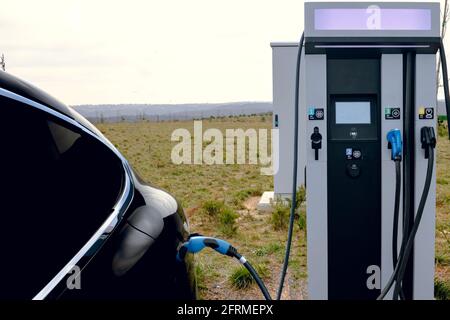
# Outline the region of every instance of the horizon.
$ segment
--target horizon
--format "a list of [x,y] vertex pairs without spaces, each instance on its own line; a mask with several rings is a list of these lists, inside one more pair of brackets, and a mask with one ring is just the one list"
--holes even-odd
[[231,101],[227,102],[203,102],[197,103],[199,102],[181,103],[104,103],[94,104],[90,103],[73,105],[67,105],[71,107],[88,106],[119,106],[124,105],[158,106],[170,106],[193,105],[216,105],[239,104],[273,104],[273,101]]

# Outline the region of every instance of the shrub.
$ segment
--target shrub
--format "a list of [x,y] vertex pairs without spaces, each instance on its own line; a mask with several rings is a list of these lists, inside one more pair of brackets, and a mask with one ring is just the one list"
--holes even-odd
[[204,268],[203,270],[203,265],[197,262],[195,265],[195,271],[197,288],[200,290],[204,290],[207,289],[206,282],[206,276]]
[[207,215],[211,218],[216,217],[222,212],[225,206],[223,201],[211,200],[207,200],[209,201],[206,201],[202,204],[201,211]]
[[304,186],[303,185],[299,187],[296,194],[296,204],[295,208],[297,209],[305,202],[306,198],[306,191]]
[[441,300],[450,300],[450,284],[438,279],[435,279],[434,294],[436,299]]
[[278,200],[275,204],[274,209],[271,216],[271,223],[274,229],[277,230],[282,230],[287,228],[289,222],[290,208],[290,207],[285,204],[280,200]]
[[[275,202],[274,210],[271,218],[271,222],[275,230],[279,230],[286,229],[289,223],[290,211],[291,206],[292,202],[291,199],[287,199],[284,201],[279,197]],[[304,186],[302,186],[297,190],[295,208],[296,212],[296,217],[298,221],[298,225],[301,230],[304,230],[306,227],[306,214],[301,212],[299,213],[299,209],[302,204],[306,199],[306,192]]]
[[260,196],[262,195],[262,192],[260,188],[253,188],[251,189],[247,189],[241,190],[235,193],[234,198],[234,202],[237,203],[244,201],[249,197]]
[[223,201],[212,200],[208,200],[203,203],[201,207],[201,212],[208,216],[212,220],[217,220],[218,224],[218,228],[220,232],[226,236],[231,236],[235,234],[237,230],[236,220],[239,216],[232,209],[225,205]]
[[[231,285],[237,289],[245,289],[251,286],[255,281],[248,270],[242,266],[238,266],[232,273],[229,279],[231,283]],[[255,268],[260,277],[264,277],[267,273],[267,269],[260,265],[256,265]]]
[[223,208],[219,214],[219,231],[226,236],[231,236],[235,234],[237,230],[236,220],[238,216],[233,210],[227,207],[223,207]]
[[448,256],[440,254],[436,254],[435,260],[437,264],[439,264],[443,266],[449,266],[450,264],[450,258]]
[[306,213],[303,211],[301,209],[298,215],[298,221],[297,223],[300,230],[306,230]]
[[443,137],[447,136],[448,132],[447,125],[448,127],[448,121],[440,120],[438,122],[438,136]]
[[254,281],[248,270],[241,266],[240,266],[234,270],[230,277],[230,281],[232,286],[238,289],[244,289],[249,287]]
[[272,254],[279,251],[283,248],[282,245],[276,242],[269,244],[266,246],[259,248],[255,250],[255,255],[258,256],[263,256]]

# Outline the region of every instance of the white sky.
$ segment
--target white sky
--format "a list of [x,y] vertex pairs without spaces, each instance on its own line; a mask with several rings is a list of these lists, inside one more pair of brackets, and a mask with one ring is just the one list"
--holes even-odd
[[272,101],[272,86],[271,41],[297,41],[303,28],[303,1],[287,0],[129,0],[125,1],[83,0],[41,0],[37,1],[13,0],[2,0],[0,7],[0,52],[5,53],[8,71],[40,87],[69,105],[91,103],[175,103],[249,101]]

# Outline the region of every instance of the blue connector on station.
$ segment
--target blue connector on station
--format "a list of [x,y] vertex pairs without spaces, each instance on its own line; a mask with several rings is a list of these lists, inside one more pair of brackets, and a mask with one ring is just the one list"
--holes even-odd
[[402,144],[401,131],[398,129],[393,129],[388,132],[387,136],[388,144],[389,149],[391,149],[391,159],[395,161],[400,161],[402,158]]

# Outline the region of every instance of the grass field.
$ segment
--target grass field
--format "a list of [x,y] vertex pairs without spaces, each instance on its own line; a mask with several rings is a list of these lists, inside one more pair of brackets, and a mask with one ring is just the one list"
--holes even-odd
[[[219,236],[228,240],[240,250],[258,269],[268,286],[270,292],[274,297],[282,262],[286,237],[285,223],[287,218],[287,210],[283,207],[277,208],[276,214],[258,214],[254,208],[262,191],[273,190],[273,177],[261,175],[258,165],[176,165],[171,163],[171,151],[176,142],[171,142],[171,133],[178,128],[185,128],[193,132],[193,121],[177,122],[149,122],[96,124],[98,128],[112,141],[146,180],[167,190],[176,196],[183,204],[191,225],[191,231],[213,236]],[[240,268],[236,261],[207,250],[196,256],[200,296],[204,299],[249,299],[261,297],[259,290]],[[436,236],[436,279],[437,295],[449,299],[450,274],[450,142],[441,136],[438,145],[437,215]],[[304,224],[302,218],[297,220],[293,246],[284,296],[285,299],[306,299],[306,246]],[[271,128],[271,115],[259,116],[210,119],[203,121],[203,130],[210,128],[226,129]]]

